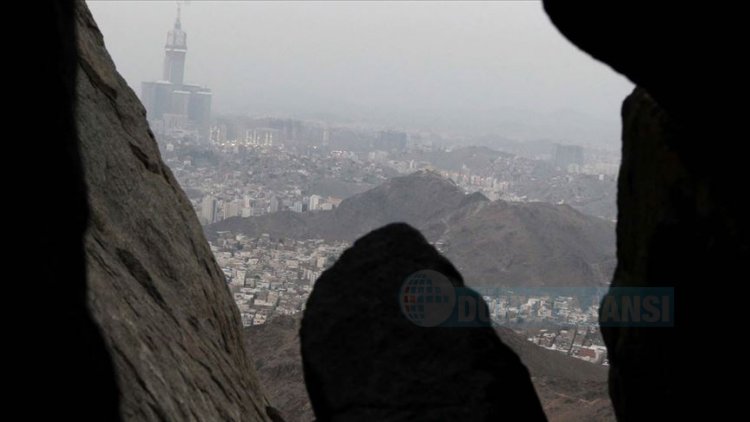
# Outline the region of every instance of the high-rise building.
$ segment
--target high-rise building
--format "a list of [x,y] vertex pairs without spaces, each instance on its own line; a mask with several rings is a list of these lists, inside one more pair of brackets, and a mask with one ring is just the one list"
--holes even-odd
[[554,161],[555,165],[567,171],[571,166],[578,167],[582,166],[584,162],[584,154],[582,146],[574,145],[568,145],[556,144]]
[[308,209],[312,211],[318,210],[322,197],[314,194],[309,197],[309,204]]
[[201,205],[201,218],[205,224],[210,224],[214,222],[215,217],[217,209],[217,203],[216,199],[209,195],[206,195],[203,199]]
[[406,147],[408,138],[407,134],[405,132],[388,130],[379,132],[378,137],[374,141],[373,147],[379,150],[383,150],[387,151],[392,150],[402,150]]
[[168,31],[167,40],[165,47],[165,57],[163,71],[163,79],[177,85],[182,85],[184,82],[184,74],[185,58],[187,50],[187,41],[186,43],[187,34],[181,29],[180,10],[178,5],[178,14],[173,29]]
[[224,219],[232,217],[239,216],[241,212],[241,203],[238,199],[233,201],[229,201],[224,204]]
[[274,213],[278,211],[279,209],[279,200],[274,196],[272,196],[269,203],[269,208],[268,212],[270,213]]
[[200,142],[208,142],[210,135],[210,121],[212,92],[207,88],[184,82],[184,72],[187,49],[187,34],[182,28],[181,23],[180,10],[178,5],[178,12],[174,27],[167,33],[162,79],[156,81],[142,82],[141,100],[147,111],[147,118],[151,126],[152,131],[157,134],[171,136],[182,134],[194,134]]

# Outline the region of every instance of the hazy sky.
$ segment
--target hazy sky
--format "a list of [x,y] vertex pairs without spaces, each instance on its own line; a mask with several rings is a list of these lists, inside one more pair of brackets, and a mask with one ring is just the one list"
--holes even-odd
[[[302,117],[327,116],[401,127],[491,132],[519,138],[551,137],[572,138],[579,136],[585,141],[599,141],[615,144],[619,131],[619,107],[633,84],[581,52],[559,34],[544,13],[540,1],[457,2],[244,2],[192,1],[182,5],[182,25],[188,36],[186,81],[210,87],[214,93],[213,109],[218,112],[293,115]],[[166,33],[174,23],[177,6],[175,1],[87,1],[119,71],[138,94],[141,81],[160,79]]]

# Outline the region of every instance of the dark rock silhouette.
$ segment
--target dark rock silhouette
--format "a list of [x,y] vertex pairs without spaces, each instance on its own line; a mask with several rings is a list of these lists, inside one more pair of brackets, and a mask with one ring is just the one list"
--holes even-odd
[[[563,0],[544,0],[544,7],[549,17],[565,37],[594,58],[603,62],[649,92],[661,107],[690,125],[705,125],[707,120],[740,113],[730,107],[695,107],[696,104],[724,103],[724,93],[734,88],[742,73],[739,63],[742,58],[725,53],[723,49],[730,51],[741,32],[746,32],[744,26],[738,25],[741,14],[732,17],[732,9],[704,7],[696,3],[676,5],[664,2],[654,4],[624,1],[602,2],[571,2]],[[698,81],[710,81],[711,87],[699,87],[694,84]]]
[[674,327],[602,327],[610,361],[610,393],[619,421],[675,420],[681,412],[692,416],[705,410],[714,420],[732,419],[731,410],[742,400],[732,400],[734,384],[726,378],[735,371],[735,359],[716,359],[713,351],[722,339],[733,335],[719,327],[736,328],[736,322],[745,318],[736,314],[730,290],[750,262],[746,177],[747,157],[734,151],[736,139],[746,130],[744,107],[726,102],[728,98],[746,98],[746,66],[741,64],[739,40],[746,38],[746,17],[735,9],[684,3],[678,5],[666,2],[574,2],[544,0],[546,11],[562,33],[583,50],[613,67],[640,86],[625,100],[622,110],[623,128],[622,162],[618,183],[617,266],[612,287],[645,286],[674,288]]
[[305,309],[300,331],[300,339],[305,381],[316,418],[322,421],[505,420],[546,420],[527,370],[512,350],[503,344],[489,325],[461,328],[447,326],[421,327],[406,318],[399,305],[399,293],[405,280],[416,271],[430,269],[445,275],[454,287],[464,287],[463,281],[456,269],[431,246],[418,231],[405,224],[392,224],[376,230],[359,239],[317,281]]

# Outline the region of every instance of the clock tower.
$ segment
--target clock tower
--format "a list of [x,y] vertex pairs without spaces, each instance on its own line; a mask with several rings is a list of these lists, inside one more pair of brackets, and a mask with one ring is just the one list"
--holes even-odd
[[183,85],[184,74],[185,56],[187,51],[186,34],[181,28],[180,13],[180,9],[178,4],[177,17],[173,29],[168,32],[165,48],[165,56],[163,72],[163,79],[177,85]]

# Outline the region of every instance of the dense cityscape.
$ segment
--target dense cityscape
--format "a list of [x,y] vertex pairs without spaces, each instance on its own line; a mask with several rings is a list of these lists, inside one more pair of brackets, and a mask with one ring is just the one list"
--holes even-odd
[[[619,156],[615,151],[544,141],[535,152],[522,153],[487,139],[471,139],[442,134],[273,117],[211,116],[212,93],[209,88],[184,82],[184,72],[187,38],[178,15],[173,28],[168,32],[162,79],[142,83],[141,97],[164,159],[188,195],[202,225],[207,226],[231,218],[250,218],[280,212],[320,212],[334,210],[343,200],[374,187],[394,177],[428,169],[453,182],[467,193],[479,192],[491,201],[539,202],[567,204],[584,213],[612,221],[616,218],[615,185]],[[349,246],[347,242],[328,242],[321,239],[285,239],[268,236],[251,237],[222,230],[210,238],[212,251],[223,271],[245,326],[260,325],[276,315],[293,315],[304,309],[306,300],[320,274]],[[522,331],[534,344],[597,363],[606,363],[605,349],[598,334],[596,302],[584,307],[575,296],[511,295],[485,296],[494,322]]]
[[[247,139],[227,140],[220,136],[208,146],[191,142],[190,138],[169,139],[163,142],[162,155],[190,197],[203,224],[210,224],[231,217],[252,217],[284,210],[299,212],[332,209],[343,199],[376,186],[392,177],[426,169],[431,169],[452,180],[467,192],[481,192],[491,200],[566,203],[585,213],[610,220],[615,218],[614,191],[617,154],[611,153],[592,157],[595,161],[586,160],[582,147],[551,144],[549,158],[534,158],[522,157],[485,147],[446,147],[403,132],[332,130],[320,129],[319,124],[279,119],[255,119],[251,123],[273,125],[277,128],[245,129]],[[295,128],[307,129],[307,133],[321,136],[301,140],[288,138]],[[213,133],[227,133],[225,129]]]
[[[218,240],[212,243],[212,251],[223,270],[245,326],[262,324],[275,315],[292,315],[303,310],[306,299],[318,277],[349,245],[345,242],[328,243],[322,240],[297,241],[289,239],[272,239],[267,234],[259,238],[254,238],[223,232]],[[582,307],[577,296],[515,294],[508,292],[485,295],[493,322],[498,325],[510,327],[527,334],[529,340],[542,347],[558,351],[586,360],[599,363],[605,362],[606,352],[598,331],[598,301]]]
[[[209,225],[233,217],[254,217],[277,212],[314,212],[334,209],[344,199],[373,187],[393,177],[425,169],[431,169],[452,180],[466,192],[481,192],[491,200],[534,201],[546,195],[557,195],[558,203],[572,203],[589,212],[604,211],[600,217],[611,217],[606,210],[613,205],[614,178],[605,162],[586,162],[580,147],[558,146],[546,160],[515,156],[483,147],[463,147],[451,148],[422,143],[412,143],[407,133],[359,131],[356,137],[363,145],[391,142],[391,149],[376,149],[367,146],[348,149],[330,146],[332,130],[319,130],[320,138],[302,142],[288,138],[289,127],[310,134],[319,124],[277,119],[256,119],[255,123],[276,125],[276,129],[244,129],[248,137],[242,140],[229,140],[220,135],[227,126],[213,128],[214,139],[207,146],[190,137],[161,139],[160,146],[165,159],[187,193],[202,224]],[[292,315],[301,311],[316,279],[350,245],[346,242],[331,242],[320,239],[295,240],[273,238],[266,234],[256,238],[224,231],[211,240],[211,248],[223,271],[245,326],[262,324],[276,315]],[[540,346],[597,363],[606,363],[606,352],[597,329],[597,309],[595,305],[581,306],[574,296],[485,296],[494,322],[524,333],[530,341]],[[585,195],[606,196],[606,201]]]

